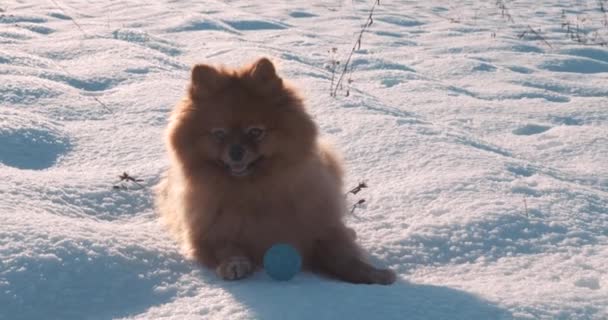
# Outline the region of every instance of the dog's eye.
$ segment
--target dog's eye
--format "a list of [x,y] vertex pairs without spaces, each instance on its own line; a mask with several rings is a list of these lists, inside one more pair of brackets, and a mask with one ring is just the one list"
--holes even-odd
[[225,138],[227,134],[226,130],[221,128],[219,128],[211,130],[211,133],[214,138],[219,141],[221,141]]
[[256,127],[252,127],[247,130],[247,135],[251,138],[258,140],[260,140],[264,137],[265,131],[263,128]]

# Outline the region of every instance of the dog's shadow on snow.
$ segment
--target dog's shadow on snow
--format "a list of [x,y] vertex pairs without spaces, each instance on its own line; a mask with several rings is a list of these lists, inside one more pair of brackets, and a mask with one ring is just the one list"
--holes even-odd
[[250,279],[227,283],[221,286],[254,313],[255,318],[267,320],[278,319],[410,319],[513,319],[512,315],[503,309],[470,293],[446,287],[408,283],[401,280],[390,286],[370,285],[356,285],[339,282],[307,273],[301,273],[292,280],[285,282],[274,281],[262,272],[258,272]]

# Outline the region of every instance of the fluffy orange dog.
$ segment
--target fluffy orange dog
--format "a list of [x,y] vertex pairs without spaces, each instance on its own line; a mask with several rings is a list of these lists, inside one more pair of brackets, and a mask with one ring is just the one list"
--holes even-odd
[[159,185],[157,205],[162,217],[176,234],[190,255],[209,268],[214,268],[219,276],[228,280],[244,278],[261,266],[264,252],[275,243],[290,243],[301,252],[304,268],[353,283],[388,284],[395,282],[395,275],[390,269],[378,269],[366,262],[360,249],[355,242],[354,232],[343,224],[342,218],[345,208],[340,164],[330,150],[319,143],[316,125],[304,109],[302,99],[276,73],[274,66],[268,59],[264,58],[238,71],[197,64],[192,71],[189,95],[174,109],[167,132],[167,143],[172,163],[166,177]]

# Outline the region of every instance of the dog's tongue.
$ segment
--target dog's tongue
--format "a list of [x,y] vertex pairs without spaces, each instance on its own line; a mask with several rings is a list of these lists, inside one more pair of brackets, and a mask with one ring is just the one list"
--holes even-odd
[[247,165],[243,165],[245,164],[241,165],[230,165],[231,173],[235,175],[239,175],[244,174],[247,170]]

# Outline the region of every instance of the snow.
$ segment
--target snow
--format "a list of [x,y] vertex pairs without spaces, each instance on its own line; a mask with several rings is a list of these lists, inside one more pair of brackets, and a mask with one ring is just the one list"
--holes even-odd
[[[329,97],[332,59],[345,63],[373,1],[110,1],[83,2],[74,0],[36,1],[4,0],[0,6],[0,295],[0,319],[251,319],[608,319],[608,136],[608,47],[591,43],[595,34],[608,40],[607,16],[598,9],[600,1],[381,1],[351,63],[354,68],[349,96]],[[300,87],[324,137],[342,150],[351,186],[365,180],[369,186],[348,201],[366,200],[347,220],[374,262],[396,269],[400,281],[389,287],[346,284],[304,273],[287,282],[275,282],[262,272],[240,282],[226,282],[182,257],[175,242],[157,220],[151,190],[168,164],[161,136],[170,110],[185,92],[191,64],[203,62],[238,66],[262,55],[274,58],[280,73]],[[576,43],[566,31],[578,23],[588,44]],[[142,187],[117,179],[124,171],[141,180]]]

